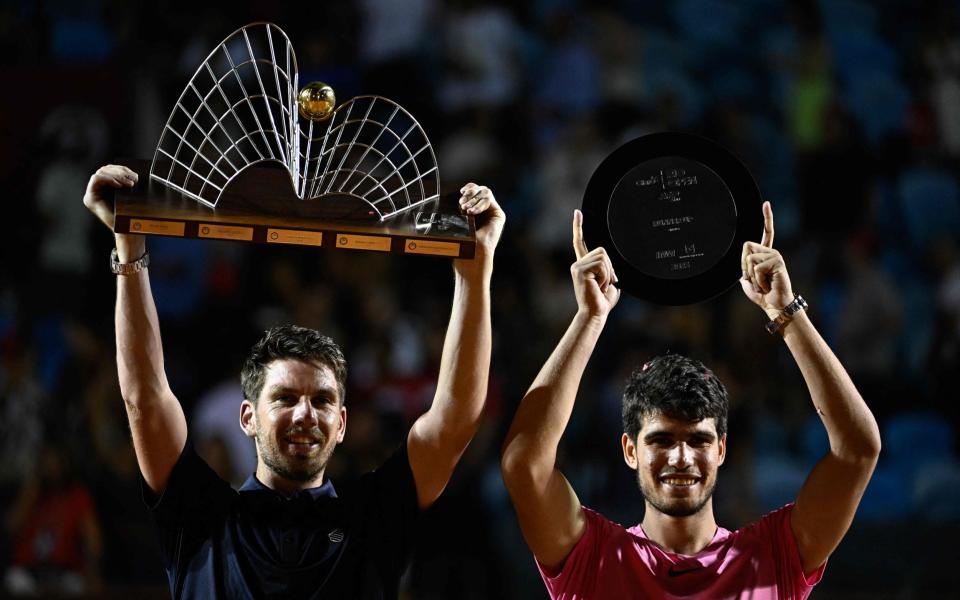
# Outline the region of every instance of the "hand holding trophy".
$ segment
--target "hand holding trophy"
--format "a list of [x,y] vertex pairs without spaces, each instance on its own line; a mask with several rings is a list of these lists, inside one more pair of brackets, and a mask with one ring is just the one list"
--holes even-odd
[[748,170],[738,159],[715,143],[698,136],[673,132],[648,135],[626,143],[605,159],[594,173],[585,191],[583,204],[585,237],[590,244],[604,246],[620,276],[623,289],[638,297],[666,305],[680,305],[698,302],[714,297],[734,284],[740,278],[739,249],[747,240],[747,232],[760,229],[760,193]]

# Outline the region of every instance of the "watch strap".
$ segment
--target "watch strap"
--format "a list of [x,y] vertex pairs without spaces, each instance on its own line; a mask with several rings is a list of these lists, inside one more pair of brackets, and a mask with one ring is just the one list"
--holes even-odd
[[766,330],[771,334],[775,334],[781,331],[793,318],[801,310],[807,311],[809,307],[806,301],[799,294],[795,294],[794,299],[783,308],[780,313],[766,323]]
[[136,273],[148,267],[149,263],[149,253],[146,252],[140,257],[134,261],[127,263],[120,263],[116,247],[111,251],[110,258],[110,265],[111,271],[115,274],[124,276]]

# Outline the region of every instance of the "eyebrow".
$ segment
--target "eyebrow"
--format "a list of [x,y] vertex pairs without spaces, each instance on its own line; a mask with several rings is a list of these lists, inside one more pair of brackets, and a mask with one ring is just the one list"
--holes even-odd
[[[649,442],[659,438],[668,438],[673,439],[675,436],[674,432],[666,430],[655,430],[645,435],[643,439],[645,442]],[[709,431],[694,431],[689,434],[689,438],[702,439],[709,441],[714,441],[716,438],[715,434]]]
[[[289,394],[298,396],[303,395],[301,391],[295,388],[287,386],[281,384],[272,386],[268,391],[270,396],[285,395]],[[333,387],[322,387],[310,396],[314,398],[321,396],[329,396],[335,398],[337,397],[337,388]]]

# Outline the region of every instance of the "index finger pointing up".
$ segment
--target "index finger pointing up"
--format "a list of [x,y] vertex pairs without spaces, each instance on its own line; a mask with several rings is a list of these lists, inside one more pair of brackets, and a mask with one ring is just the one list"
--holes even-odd
[[573,245],[576,256],[578,260],[587,254],[588,250],[583,238],[582,221],[583,223],[583,213],[575,208],[573,222]]
[[764,217],[764,230],[762,238],[761,245],[768,247],[772,247],[774,238],[774,224],[772,207],[769,201],[765,201],[762,206],[762,209]]

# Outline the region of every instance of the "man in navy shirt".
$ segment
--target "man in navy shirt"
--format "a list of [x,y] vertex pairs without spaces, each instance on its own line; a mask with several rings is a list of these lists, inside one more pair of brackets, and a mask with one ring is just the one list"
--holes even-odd
[[[456,464],[479,425],[487,388],[491,343],[489,287],[493,257],[506,217],[488,188],[469,183],[461,189],[460,207],[477,219],[476,259],[454,261],[455,284],[453,308],[442,355],[436,395],[429,410],[417,419],[400,448],[381,466],[345,489],[337,489],[323,476],[328,459],[345,434],[347,412],[344,403],[346,368],[342,353],[332,340],[311,330],[289,325],[272,329],[252,349],[241,374],[244,395],[239,424],[256,445],[258,460],[256,473],[236,492],[196,455],[189,440],[183,411],[165,376],[157,313],[149,286],[145,237],[118,234],[111,266],[118,277],[115,319],[119,379],[148,502],[157,524],[172,596],[178,598],[394,598],[411,549],[417,515],[434,502],[445,487]],[[88,183],[83,204],[111,228],[114,216],[106,198],[106,189],[136,186],[138,175],[125,167],[110,165],[97,170]]]

